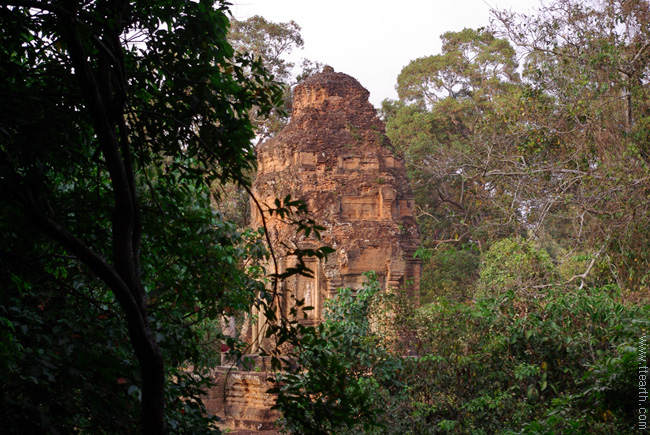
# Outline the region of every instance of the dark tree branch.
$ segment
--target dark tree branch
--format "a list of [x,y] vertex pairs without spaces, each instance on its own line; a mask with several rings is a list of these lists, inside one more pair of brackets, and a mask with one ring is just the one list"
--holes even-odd
[[[130,298],[119,299],[126,314],[131,340],[142,371],[142,414],[143,434],[163,434],[167,432],[164,416],[164,365],[161,351],[154,337],[148,320],[147,297],[140,280],[139,255],[141,232],[141,221],[136,193],[134,172],[124,115],[126,96],[123,59],[119,39],[122,14],[126,11],[128,3],[123,1],[113,5],[114,9],[106,13],[114,19],[111,29],[105,28],[107,46],[99,49],[98,69],[94,69],[90,61],[90,55],[83,43],[79,24],[66,22],[64,35],[85,102],[90,114],[99,145],[106,162],[114,192],[113,241],[113,255],[114,269],[124,283]],[[116,288],[114,281],[107,281],[113,291],[123,292],[125,288]],[[116,81],[119,85],[114,95],[110,86]],[[105,55],[105,48],[113,49],[112,56]],[[118,63],[111,66],[111,61]]]

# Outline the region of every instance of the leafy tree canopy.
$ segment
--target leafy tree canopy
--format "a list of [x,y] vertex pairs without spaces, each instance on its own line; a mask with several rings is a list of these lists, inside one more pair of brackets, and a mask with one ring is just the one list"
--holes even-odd
[[442,54],[423,57],[410,62],[399,75],[397,86],[398,95],[402,101],[415,102],[429,106],[447,97],[466,98],[482,90],[498,88],[505,82],[518,81],[517,65],[514,48],[505,40],[497,38],[487,29],[465,29],[459,32],[447,32],[442,35]]
[[[564,283],[584,285],[586,279],[603,284],[614,282],[621,286],[647,288],[650,256],[642,241],[648,230],[647,182],[649,178],[647,144],[648,126],[650,38],[647,25],[648,3],[612,0],[598,3],[558,0],[529,16],[496,11],[491,29],[466,30],[443,34],[443,53],[412,61],[398,77],[399,101],[384,103],[388,135],[407,160],[420,213],[420,225],[431,260],[424,268],[440,268],[439,255],[449,258],[448,244],[458,251],[456,265],[467,264],[464,253],[475,252],[477,257],[493,242],[516,235],[532,239],[550,253],[553,263],[562,265]],[[522,78],[517,72],[516,52],[523,61]],[[478,279],[477,261],[474,268],[466,273]]]
[[243,234],[211,211],[209,185],[214,182],[235,181],[246,185],[255,161],[251,142],[255,135],[248,113],[254,106],[262,116],[282,101],[282,90],[259,61],[234,50],[226,38],[229,25],[225,1],[80,2],[10,1],[0,5],[0,242],[0,274],[1,382],[0,417],[9,433],[56,433],[76,431],[91,433],[132,433],[138,426],[144,433],[207,432],[211,420],[204,418],[198,396],[205,379],[180,369],[189,361],[197,371],[206,364],[204,346],[208,340],[206,322],[223,312],[247,307],[260,287],[253,280],[260,272],[254,261],[265,253],[252,233]]
[[292,107],[292,88],[300,81],[321,69],[322,63],[303,58],[298,72],[296,72],[296,65],[291,59],[291,55],[295,49],[303,49],[304,43],[301,34],[301,27],[294,21],[279,23],[269,21],[263,17],[257,15],[242,21],[233,20],[228,37],[234,48],[241,52],[251,54],[261,61],[277,82],[281,82],[285,86],[284,105],[281,110],[275,110],[268,116],[257,116],[254,110],[252,114],[254,124],[257,129],[258,142],[278,133],[287,124]]

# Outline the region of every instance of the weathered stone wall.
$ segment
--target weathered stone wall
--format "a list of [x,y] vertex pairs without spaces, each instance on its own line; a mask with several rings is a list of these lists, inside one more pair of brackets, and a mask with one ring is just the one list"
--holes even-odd
[[[290,122],[281,133],[258,148],[258,175],[253,187],[259,201],[272,207],[274,200],[288,195],[305,201],[312,216],[324,228],[321,241],[297,236],[295,227],[273,218],[266,222],[279,260],[281,272],[295,263],[287,247],[314,248],[325,245],[337,250],[325,261],[314,260],[307,265],[316,273],[313,279],[297,276],[283,282],[281,290],[289,307],[291,293],[316,309],[308,315],[313,322],[319,321],[324,302],[341,287],[359,288],[364,280],[363,273],[372,269],[376,272],[384,288],[398,288],[411,281],[409,290],[415,299],[419,292],[420,263],[413,256],[419,242],[419,234],[414,215],[414,201],[402,160],[392,153],[383,122],[377,116],[375,109],[368,101],[369,92],[353,78],[327,68],[296,86],[294,93],[293,112]],[[254,208],[252,217],[253,225],[261,225],[261,215]]]
[[[307,259],[307,265],[314,273],[314,277],[294,276],[281,283],[282,308],[286,311],[293,305],[292,295],[316,309],[308,313],[307,324],[320,321],[324,302],[341,287],[359,288],[364,280],[363,273],[374,269],[385,289],[402,287],[410,280],[408,289],[415,301],[419,292],[420,263],[412,257],[419,242],[419,233],[413,214],[414,201],[402,160],[393,154],[382,123],[368,99],[369,93],[352,77],[327,68],[297,86],[294,92],[293,113],[290,123],[279,135],[261,145],[258,150],[259,171],[254,186],[256,196],[260,202],[272,208],[276,198],[288,196],[305,201],[313,219],[324,228],[321,241],[296,235],[296,228],[267,214],[267,227],[278,259],[280,273],[295,265],[296,259],[288,253],[295,248],[317,248],[324,245],[337,249],[326,261]],[[216,369],[214,377],[218,384],[209,393],[205,400],[208,411],[223,417],[225,426],[237,429],[271,429],[279,414],[269,411],[276,398],[266,392],[270,385],[266,366],[259,366],[260,372]],[[261,318],[251,329],[250,339],[253,345],[259,344],[264,322]],[[258,210],[253,209],[252,225],[261,226],[262,220]]]
[[267,379],[273,374],[265,372],[259,372],[232,370],[228,367],[221,367],[214,370],[212,377],[216,385],[209,390],[203,401],[209,413],[219,416],[222,420],[222,426],[231,429],[270,430],[274,428],[274,423],[279,417],[278,412],[270,409],[275,404],[276,396],[266,392],[274,385]]

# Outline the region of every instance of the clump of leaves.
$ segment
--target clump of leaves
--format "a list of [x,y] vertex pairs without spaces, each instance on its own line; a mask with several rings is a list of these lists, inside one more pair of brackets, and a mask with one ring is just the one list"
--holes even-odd
[[555,278],[554,266],[549,255],[544,249],[537,247],[534,241],[516,237],[501,240],[493,244],[483,256],[479,274],[478,290],[484,294],[501,294],[508,291],[530,291],[536,287],[545,286]]
[[501,294],[462,303],[442,298],[420,309],[413,319],[420,347],[418,357],[405,359],[398,379],[405,387],[387,401],[385,419],[395,423],[382,432],[387,434],[410,433],[488,433],[495,434],[518,433],[544,434],[559,433],[633,433],[637,416],[634,408],[639,339],[649,324],[650,305],[627,303],[618,287],[609,287],[570,290],[550,288],[532,297],[525,292],[507,291]]
[[385,297],[374,273],[367,273],[368,281],[356,292],[350,289],[340,289],[338,294],[326,304],[324,315],[325,321],[316,327],[305,327],[295,323],[302,337],[290,355],[291,364],[285,373],[278,375],[276,387],[272,390],[279,395],[275,408],[283,413],[283,430],[293,433],[314,434],[341,433],[346,430],[362,430],[367,432],[382,427],[379,417],[383,411],[383,404],[380,397],[384,389],[394,387],[395,374],[402,368],[402,360],[393,353],[382,336],[373,328],[372,313],[376,311]]

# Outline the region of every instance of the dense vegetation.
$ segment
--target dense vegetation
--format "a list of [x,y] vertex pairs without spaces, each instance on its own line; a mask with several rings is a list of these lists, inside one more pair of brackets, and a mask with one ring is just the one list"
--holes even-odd
[[16,2],[0,5],[0,286],[0,417],[3,433],[211,433],[214,418],[206,416],[198,396],[208,381],[203,369],[214,365],[212,343],[220,344],[217,321],[223,313],[248,309],[263,288],[258,260],[265,254],[258,235],[227,222],[211,209],[212,186],[235,181],[245,186],[256,163],[251,142],[256,136],[248,113],[254,108],[263,117],[282,101],[282,89],[257,59],[234,51],[226,37],[229,23],[223,1]]
[[648,84],[650,77],[650,9],[646,1],[624,1],[586,2],[559,0],[528,17],[495,10],[492,28],[442,34],[442,53],[414,60],[398,76],[399,101],[385,101],[383,109],[390,139],[407,159],[420,211],[426,286],[425,301],[436,295],[471,297],[480,273],[480,259],[495,241],[519,235],[547,251],[559,274],[520,283],[520,287],[562,284],[596,285],[615,284],[621,288],[647,290],[650,286],[647,240],[649,216],[648,186],[650,98]]
[[556,434],[560,433],[621,434],[642,433],[638,424],[639,337],[650,329],[650,306],[638,306],[614,286],[581,290],[550,289],[534,296],[509,290],[464,303],[442,297],[416,311],[412,310],[408,301],[394,295],[380,294],[376,282],[370,280],[357,299],[350,298],[348,290],[343,290],[328,306],[327,320],[320,328],[305,335],[306,339],[295,358],[308,371],[298,370],[284,376],[278,406],[284,411],[286,427],[295,433],[460,434]]
[[[639,367],[647,364],[640,353],[650,325],[649,291],[650,157],[650,5],[643,1],[588,2],[556,0],[529,16],[494,10],[491,27],[443,34],[442,53],[411,61],[397,78],[398,101],[385,101],[382,110],[392,144],[405,157],[416,198],[423,244],[417,254],[423,259],[422,306],[416,310],[398,298],[384,297],[380,309],[366,305],[370,282],[355,302],[344,293],[329,306],[330,320],[309,338],[309,346],[296,357],[309,371],[294,373],[280,392],[279,405],[288,420],[288,427],[300,433],[381,433],[388,434],[463,433],[479,434],[642,433],[645,413],[639,408]],[[387,310],[393,314],[379,331],[369,318]],[[311,401],[294,400],[297,386],[311,393]],[[348,420],[337,415],[344,403],[350,406]],[[346,379],[342,386],[333,379]]]
[[[398,294],[383,294],[370,272],[367,285],[355,293],[345,289],[327,305],[325,323],[313,329],[287,318],[268,330],[290,344],[286,368],[276,387],[285,430],[296,433],[475,434],[635,433],[638,429],[639,345],[650,329],[650,255],[648,239],[650,216],[650,6],[643,0],[593,2],[556,0],[529,17],[494,10],[492,27],[444,34],[442,53],[411,61],[398,77],[399,101],[385,101],[382,111],[393,146],[406,160],[416,196],[422,239],[422,305],[416,309]],[[217,433],[214,417],[206,416],[199,397],[224,340],[237,354],[242,345],[220,333],[220,319],[274,296],[264,290],[266,252],[260,231],[246,229],[245,193],[255,169],[253,142],[276,133],[288,118],[293,66],[282,55],[303,44],[296,23],[272,23],[260,17],[230,24],[225,1],[150,1],[132,2],[4,2],[0,7],[0,404],[0,421],[6,433]],[[282,215],[303,211],[304,206],[288,199],[275,211]],[[314,222],[296,215],[299,231],[318,232]],[[305,61],[301,75],[309,75],[318,64]],[[303,254],[326,255],[327,249]]]

